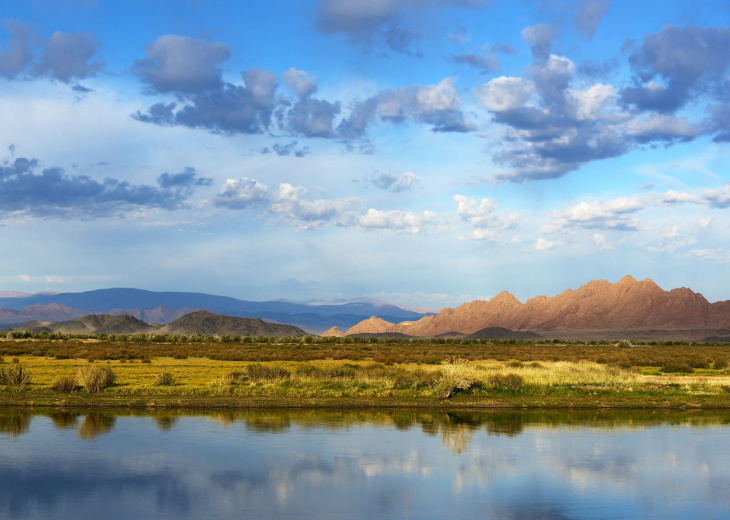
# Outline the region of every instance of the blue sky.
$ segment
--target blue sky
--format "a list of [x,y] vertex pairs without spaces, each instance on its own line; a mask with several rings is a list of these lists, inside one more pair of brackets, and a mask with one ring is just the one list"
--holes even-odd
[[652,278],[666,289],[688,285],[712,301],[730,298],[726,275],[730,258],[730,175],[727,170],[730,135],[730,5],[726,2],[582,0],[507,1],[453,0],[154,1],[32,0],[4,5],[0,33],[0,238],[6,246],[0,259],[0,289],[20,291],[79,291],[107,287],[209,292],[253,300],[369,297],[433,309],[509,291],[522,299],[578,287],[591,279]]

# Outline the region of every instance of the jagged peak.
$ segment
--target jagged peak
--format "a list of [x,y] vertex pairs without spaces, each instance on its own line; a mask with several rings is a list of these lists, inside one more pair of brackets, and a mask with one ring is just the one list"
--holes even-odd
[[639,283],[634,277],[630,275],[626,275],[619,281],[617,285],[633,285],[637,283]]
[[521,302],[512,294],[505,290],[501,292],[491,299],[490,303],[518,304],[521,305]]

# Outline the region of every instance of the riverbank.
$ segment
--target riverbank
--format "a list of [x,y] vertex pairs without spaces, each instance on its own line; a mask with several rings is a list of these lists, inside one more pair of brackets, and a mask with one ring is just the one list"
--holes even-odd
[[[84,359],[60,359],[32,356],[19,356],[0,364],[0,373],[22,372],[29,378],[21,383],[0,385],[0,407],[162,408],[199,409],[302,408],[436,408],[440,409],[541,408],[625,408],[730,409],[730,373],[726,370],[704,369],[691,374],[663,374],[655,367],[623,367],[586,361],[469,361],[454,359],[440,365],[402,364],[388,365],[371,361],[327,360],[304,362],[270,362],[256,363],[211,360],[206,358],[177,359],[169,357],[132,361],[126,359],[90,362]],[[110,379],[95,387],[83,378],[95,373]]]

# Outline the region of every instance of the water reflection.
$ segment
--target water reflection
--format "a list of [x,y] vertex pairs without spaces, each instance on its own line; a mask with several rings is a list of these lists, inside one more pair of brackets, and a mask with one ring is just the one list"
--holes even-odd
[[255,410],[205,414],[168,410],[156,414],[141,411],[35,410],[0,410],[0,518],[72,518],[102,516],[109,518],[218,518],[241,517],[268,518],[474,518],[687,518],[730,518],[730,454],[724,448],[730,440],[730,412],[577,412],[523,411],[487,412],[422,410]]
[[399,410],[378,409],[328,410],[297,410],[279,409],[227,411],[206,413],[183,410],[150,411],[125,409],[104,411],[44,410],[0,409],[0,434],[15,437],[29,432],[32,416],[48,416],[57,429],[77,429],[78,438],[91,441],[112,431],[118,417],[152,418],[160,431],[172,431],[183,417],[198,417],[219,423],[223,428],[232,428],[240,423],[249,431],[259,433],[283,433],[295,428],[337,430],[360,426],[391,427],[401,431],[417,428],[427,436],[440,436],[444,446],[453,448],[455,454],[467,451],[474,432],[484,430],[487,435],[514,437],[531,428],[568,429],[633,430],[664,426],[713,427],[730,426],[730,412],[718,411],[713,412],[660,410],[646,411],[547,411],[543,410],[479,411]]
[[27,412],[11,410],[7,413],[0,414],[0,434],[16,437],[28,432],[30,427],[31,416]]
[[108,413],[90,412],[85,417],[82,423],[77,429],[77,433],[80,438],[85,440],[92,441],[99,437],[107,434],[111,432],[116,422],[116,417]]

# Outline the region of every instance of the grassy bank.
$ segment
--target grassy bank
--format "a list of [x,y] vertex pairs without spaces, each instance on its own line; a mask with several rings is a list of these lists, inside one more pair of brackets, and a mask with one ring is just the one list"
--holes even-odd
[[[691,374],[663,374],[655,367],[628,368],[589,361],[511,361],[454,359],[439,365],[409,363],[389,365],[368,360],[331,360],[264,362],[224,361],[190,357],[183,359],[167,357],[131,361],[126,359],[89,362],[85,359],[61,359],[24,355],[5,359],[0,366],[0,405],[102,406],[113,407],[298,407],[314,406],[327,407],[392,406],[415,407],[675,407],[730,408],[730,373],[725,369],[700,369]],[[11,375],[28,377],[12,381]],[[95,373],[101,380],[92,379]]]

